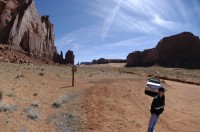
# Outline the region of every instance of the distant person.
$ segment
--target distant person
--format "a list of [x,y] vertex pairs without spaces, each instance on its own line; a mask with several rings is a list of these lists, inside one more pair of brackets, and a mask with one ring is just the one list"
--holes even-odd
[[163,88],[159,88],[159,92],[157,96],[155,96],[151,105],[151,111],[150,109],[151,114],[151,118],[150,119],[148,128],[148,132],[154,132],[154,128],[159,118],[159,115],[162,114],[163,110],[164,112],[165,100],[165,94],[164,96],[165,89]]

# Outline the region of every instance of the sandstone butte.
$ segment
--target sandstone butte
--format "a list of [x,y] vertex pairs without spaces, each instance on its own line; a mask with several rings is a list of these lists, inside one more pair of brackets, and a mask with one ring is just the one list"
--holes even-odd
[[129,67],[136,66],[147,66],[158,65],[166,67],[174,67],[193,68],[200,68],[200,60],[199,62],[200,54],[200,40],[198,36],[196,36],[189,32],[184,32],[179,34],[167,37],[165,37],[159,41],[156,47],[151,49],[144,50],[143,52],[139,51],[137,51],[130,53],[127,57],[127,65],[125,65]]

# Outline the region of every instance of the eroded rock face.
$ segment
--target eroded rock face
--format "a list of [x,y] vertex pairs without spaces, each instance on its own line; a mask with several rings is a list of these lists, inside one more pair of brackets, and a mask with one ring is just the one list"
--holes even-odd
[[74,61],[75,57],[73,53],[73,51],[69,50],[68,50],[65,56],[65,62],[66,64],[70,64],[74,65]]
[[17,47],[17,46],[22,50],[26,52],[31,56],[36,56],[34,57],[39,58],[53,60],[55,54],[57,53],[56,48],[54,45],[54,41],[55,37],[54,32],[54,27],[51,23],[49,19],[49,16],[44,16],[40,17],[36,9],[35,5],[34,0],[0,0],[0,20],[1,18],[0,25],[0,43],[8,44]]
[[65,55],[65,58],[63,58],[63,53],[61,50],[60,54],[56,53],[55,52],[54,58],[54,62],[61,64],[67,65],[65,64],[69,65],[67,64],[72,65],[74,65],[74,61],[75,57],[73,53],[74,52],[70,50],[69,49]]
[[158,59],[157,53],[155,48],[151,49],[145,50],[143,52],[139,51],[136,51],[129,54],[127,58],[127,66],[150,66],[156,64],[156,63]]
[[200,68],[200,42],[199,37],[195,36],[192,33],[186,32],[180,34],[168,37],[163,38],[158,44],[156,47],[157,51],[159,55],[159,62],[158,60],[159,65],[163,66],[172,67],[181,67],[196,68]]
[[5,45],[0,44],[0,62],[16,63],[21,64],[25,63],[26,64],[32,64],[32,62],[29,57],[28,57],[24,54],[22,54],[22,53],[18,51],[13,49],[12,46],[7,45],[3,44]]
[[157,64],[161,65],[159,66],[174,67],[194,68],[200,68],[200,41],[199,37],[195,36],[191,33],[187,32],[184,32],[179,34],[168,37],[163,38],[157,45],[156,48],[151,49],[143,51],[143,52],[138,51],[131,53],[127,56],[127,66],[151,66]]

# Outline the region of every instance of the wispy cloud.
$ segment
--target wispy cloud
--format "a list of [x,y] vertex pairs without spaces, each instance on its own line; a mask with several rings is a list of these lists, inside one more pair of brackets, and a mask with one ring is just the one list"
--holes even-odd
[[75,40],[75,35],[74,37],[72,33],[70,33],[61,38],[56,40],[57,45],[59,46],[63,46],[68,45],[74,42]]
[[176,6],[174,6],[179,8],[176,9],[177,11],[185,22],[187,23],[190,22],[191,18],[190,17],[192,16],[189,15],[190,11],[191,10],[188,10],[181,0],[176,0],[174,1]]
[[57,38],[55,42],[58,48],[58,51],[62,51],[65,50],[63,51],[69,50],[78,51],[81,46],[81,44],[79,43],[77,43],[77,38],[79,34],[80,31],[76,31],[65,35],[62,37],[58,39]]
[[123,0],[118,0],[116,3],[116,5],[111,11],[107,17],[105,19],[102,30],[101,35],[102,39],[104,40],[106,37],[112,23],[115,18],[115,17],[117,13],[120,9],[121,5],[121,1]]
[[56,39],[56,44],[59,48],[59,50],[63,50],[63,48],[65,49],[67,48],[74,51],[78,51],[80,48],[84,49],[82,48],[87,48],[91,46],[90,44],[93,44],[93,42],[96,38],[96,40],[100,38],[100,27],[95,25],[90,25],[92,26],[83,27],[77,30],[74,30],[74,31],[67,34],[60,38]]
[[158,42],[157,39],[154,38],[150,36],[141,36],[143,37],[131,38],[133,39],[124,40],[108,43],[103,44],[89,47],[90,48],[80,50],[78,58],[80,58],[84,56],[87,56],[87,59],[84,61],[90,61],[94,59],[105,58],[120,58],[125,59],[127,56],[127,54],[133,51],[138,50],[143,50],[147,48],[153,48],[156,44]]
[[194,7],[194,11],[195,9],[197,16],[198,14],[199,20],[200,18],[200,2],[196,0],[192,0]]
[[122,29],[133,33],[156,33],[157,31],[156,32],[155,27],[150,24],[149,21],[142,19],[135,18],[135,17],[129,14],[123,12],[119,12],[121,13],[118,13],[117,19],[115,25],[116,25]]
[[[112,56],[116,55],[122,56],[132,51],[137,50],[141,50],[154,47],[161,38],[165,36],[170,35],[184,31],[195,31],[199,34],[198,26],[193,24],[193,18],[191,10],[195,11],[198,17],[200,17],[200,13],[199,12],[200,8],[198,0],[193,0],[191,6],[184,2],[180,0],[171,1],[165,0],[160,1],[154,0],[93,0],[86,3],[89,8],[84,9],[83,15],[86,11],[87,16],[92,17],[88,20],[83,21],[90,21],[90,24],[81,27],[68,33],[62,37],[56,40],[56,44],[57,44],[60,50],[66,47],[66,48],[76,51],[78,58],[83,58],[109,57],[109,53]],[[83,19],[76,19],[81,23]]]
[[104,45],[95,46],[91,49],[95,50],[99,50],[104,49],[104,51],[106,50],[110,51],[108,50],[114,50],[118,49],[116,50],[128,49],[133,50],[131,49],[138,50],[144,49],[144,47],[148,48],[152,48],[156,45],[159,40],[157,40],[158,36],[156,37],[154,37],[146,35],[146,36],[131,38],[132,39],[127,39],[119,41],[108,43],[102,44]]
[[[181,27],[182,22],[180,21],[173,20],[173,15],[175,18],[179,15],[170,3],[166,1],[162,1],[150,0],[152,1],[144,0],[128,0],[124,1],[120,0],[112,0],[108,3],[106,0],[102,0],[101,2],[94,0],[93,6],[95,10],[92,10],[91,13],[97,17],[101,18],[102,23],[101,37],[103,40],[108,36],[112,35],[113,31],[118,32],[122,31],[122,30],[134,33],[157,34],[161,31],[159,28],[164,28],[171,31]],[[184,7],[180,7],[183,8],[184,10]]]
[[162,27],[168,28],[169,29],[173,29],[178,26],[179,26],[179,23],[175,23],[175,22],[162,19],[159,15],[155,14],[154,19],[153,17],[152,22]]

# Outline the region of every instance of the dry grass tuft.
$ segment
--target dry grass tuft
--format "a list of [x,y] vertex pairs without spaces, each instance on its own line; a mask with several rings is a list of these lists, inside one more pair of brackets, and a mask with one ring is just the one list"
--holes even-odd
[[76,97],[78,96],[78,93],[75,93],[74,92],[61,96],[57,99],[56,100],[52,105],[54,108],[58,108],[67,103],[71,101]]
[[16,105],[11,105],[5,102],[0,102],[0,112],[8,112],[12,111],[16,109]]
[[15,97],[16,96],[14,92],[12,91],[10,91],[10,92],[6,94],[6,96],[11,97]]
[[22,73],[18,73],[20,74],[16,74],[18,75],[14,78],[17,79],[24,77],[24,74]]
[[35,120],[40,117],[38,116],[40,115],[39,112],[40,111],[39,104],[37,102],[33,102],[32,104],[24,109],[24,112],[27,113],[27,118],[32,119],[30,120]]

